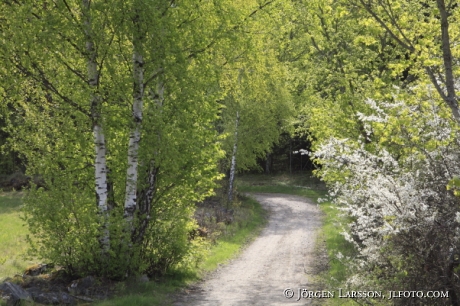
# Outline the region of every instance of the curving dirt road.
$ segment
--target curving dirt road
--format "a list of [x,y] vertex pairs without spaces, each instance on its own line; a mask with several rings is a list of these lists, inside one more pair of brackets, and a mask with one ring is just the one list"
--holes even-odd
[[[184,291],[175,301],[174,306],[212,306],[283,305],[307,305],[313,301],[310,299],[301,299],[297,301],[298,288],[315,290],[310,274],[314,263],[314,249],[317,229],[321,225],[320,212],[316,204],[309,200],[301,197],[281,194],[250,194],[260,203],[271,212],[268,224],[259,236],[241,253],[239,257],[212,274],[209,278],[196,287]],[[295,296],[291,299],[284,298],[283,292],[287,287],[294,290]]]

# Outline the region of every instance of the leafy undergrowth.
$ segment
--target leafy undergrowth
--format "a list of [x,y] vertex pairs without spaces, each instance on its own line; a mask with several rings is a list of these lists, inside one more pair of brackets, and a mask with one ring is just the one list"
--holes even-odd
[[26,236],[29,233],[23,221],[20,217],[20,210],[22,203],[23,192],[1,192],[0,195],[0,282],[9,276],[20,274],[29,266],[34,262],[23,259],[27,251]]
[[220,228],[221,232],[210,249],[207,257],[199,266],[192,270],[181,270],[173,271],[169,274],[155,281],[143,283],[119,283],[118,288],[119,295],[113,298],[96,304],[100,306],[119,305],[153,306],[158,305],[172,305],[173,300],[179,289],[183,289],[203,278],[205,274],[216,269],[218,265],[224,263],[237,255],[244,245],[256,237],[266,222],[267,218],[267,212],[254,200],[247,197],[241,196],[235,210],[234,218],[233,222],[227,225],[221,223]]
[[[210,247],[208,256],[200,265],[192,270],[181,270],[173,271],[167,275],[153,281],[143,283],[130,281],[117,283],[112,290],[118,294],[113,298],[92,305],[108,305],[172,305],[172,298],[179,289],[184,288],[202,278],[206,273],[215,269],[221,264],[237,255],[243,246],[256,237],[265,224],[267,217],[266,212],[259,203],[248,197],[240,196],[235,206],[232,222],[228,224],[214,220],[212,231],[214,244]],[[25,238],[29,232],[20,217],[20,211],[23,193],[17,192],[0,193],[0,281],[17,274],[21,275],[29,266],[33,265],[33,261],[25,261],[24,256],[27,250],[27,244]],[[208,226],[211,227],[212,219]]]

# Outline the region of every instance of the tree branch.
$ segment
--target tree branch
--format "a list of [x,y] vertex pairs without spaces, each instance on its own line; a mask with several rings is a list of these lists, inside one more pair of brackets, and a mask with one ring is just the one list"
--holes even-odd
[[430,67],[426,67],[425,69],[427,72],[429,76],[431,81],[435,87],[437,91],[441,97],[447,104],[451,109],[453,117],[454,117],[457,122],[460,122],[460,114],[457,103],[451,103],[451,101],[448,96],[442,89],[439,84],[433,72]]
[[247,20],[251,18],[266,7],[274,2],[276,0],[271,0],[264,3],[265,4],[260,4],[258,8],[253,11],[247,16],[243,19],[243,21],[227,30],[223,34],[218,37],[213,39],[209,44],[199,50],[193,51],[189,54],[188,59],[193,58],[197,56],[197,54],[202,53],[209,49],[210,48],[217,42],[219,38],[225,34],[235,30],[242,26]]
[[412,52],[416,50],[414,47],[403,42],[386,24],[371,8],[370,5],[366,4],[364,0],[358,0],[361,4],[366,10],[390,35],[394,40],[404,48]]
[[447,95],[448,96],[444,99],[453,111],[455,109],[454,115],[460,122],[460,115],[458,118],[457,115],[459,114],[457,97],[455,91],[455,82],[453,74],[453,69],[452,56],[450,44],[449,30],[448,13],[446,9],[444,0],[437,0],[437,3],[440,14],[442,45],[443,60],[444,64]]
[[55,94],[65,102],[88,117],[90,117],[89,112],[84,109],[74,101],[68,97],[60,93],[56,88],[46,77],[44,72],[40,69],[36,63],[32,63],[32,67],[38,71],[38,75],[36,75],[18,62],[14,63],[15,67],[20,71],[26,76],[31,78],[36,81],[45,89],[50,91]]

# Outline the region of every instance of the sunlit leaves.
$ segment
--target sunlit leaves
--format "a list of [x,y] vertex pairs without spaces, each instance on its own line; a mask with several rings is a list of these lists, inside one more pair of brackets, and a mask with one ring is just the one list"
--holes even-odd
[[446,186],[447,191],[448,190],[452,190],[454,195],[456,196],[460,196],[460,178],[457,176],[456,176],[450,180]]
[[[73,254],[96,254],[74,239],[83,228],[69,222],[69,214],[87,220],[88,229],[99,231],[99,216],[87,208],[97,204],[94,192],[94,148],[92,133],[95,112],[105,135],[107,151],[108,179],[113,190],[109,196],[115,208],[111,213],[109,225],[115,247],[126,247],[114,241],[124,241],[122,213],[126,179],[128,137],[132,126],[133,72],[132,64],[133,36],[141,30],[143,39],[139,49],[144,59],[144,109],[139,154],[139,191],[146,187],[146,172],[152,164],[158,169],[148,236],[142,245],[145,262],[137,267],[160,263],[164,265],[169,256],[174,256],[176,264],[186,254],[188,246],[187,233],[194,224],[191,220],[194,203],[212,194],[215,180],[220,177],[217,171],[217,162],[223,155],[215,125],[219,115],[219,103],[231,87],[225,84],[224,67],[226,62],[238,62],[237,57],[243,56],[249,72],[251,60],[258,71],[247,78],[252,83],[253,97],[268,101],[266,91],[272,84],[262,79],[269,74],[269,60],[261,59],[260,50],[271,59],[277,57],[259,40],[251,42],[250,36],[239,37],[250,25],[245,22],[253,10],[259,6],[254,2],[249,8],[230,1],[203,1],[199,5],[194,1],[183,1],[172,7],[170,1],[147,2],[143,1],[92,1],[89,13],[99,80],[97,86],[90,87],[86,71],[89,55],[87,49],[88,35],[85,31],[82,7],[80,1],[67,1],[37,4],[31,0],[23,3],[1,4],[2,17],[7,21],[0,33],[9,40],[0,47],[1,77],[0,87],[9,90],[9,100],[18,108],[17,123],[10,126],[14,147],[26,157],[29,174],[40,174],[49,187],[45,195],[29,201],[29,221],[48,249],[42,254],[67,266],[74,264],[80,268],[89,260],[98,261],[85,256],[72,257],[56,245],[62,242],[53,238],[58,229],[62,239],[67,239],[64,245],[75,244]],[[111,251],[112,263],[128,262],[122,257],[128,253]],[[53,208],[51,201],[62,206],[62,214],[49,215]],[[97,95],[101,100],[96,110],[91,108],[91,95]],[[132,18],[134,8],[138,11],[141,24],[135,25]],[[77,210],[71,200],[78,190],[79,200]],[[68,202],[59,200],[68,193]],[[60,231],[68,223],[70,231]],[[44,226],[54,222],[56,226]],[[272,97],[278,94],[277,88]]]
[[280,53],[283,48],[280,44],[291,27],[290,23],[291,17],[290,13],[292,8],[287,4],[274,2],[262,8],[254,0],[250,5],[240,6],[240,23],[233,29],[238,36],[228,47],[227,53],[223,54],[225,61],[223,68],[223,74],[219,84],[226,95],[223,100],[222,121],[218,123],[218,129],[228,136],[223,142],[223,147],[227,153],[227,160],[231,156],[234,143],[236,112],[240,117],[238,128],[238,147],[236,163],[238,169],[248,169],[257,167],[257,158],[264,157],[278,139],[281,132],[289,126],[289,119],[292,115],[292,105],[290,93],[290,76],[286,65],[280,58]]

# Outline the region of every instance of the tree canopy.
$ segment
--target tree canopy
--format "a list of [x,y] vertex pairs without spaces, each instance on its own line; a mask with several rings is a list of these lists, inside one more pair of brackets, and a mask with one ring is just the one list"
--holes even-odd
[[[29,188],[24,214],[34,236],[34,251],[77,274],[96,273],[118,278],[141,272],[156,274],[176,265],[191,263],[200,242],[187,236],[196,226],[193,216],[194,204],[213,194],[217,181],[227,175],[231,202],[235,172],[258,168],[258,159],[266,158],[283,134],[307,136],[319,176],[329,184],[337,204],[350,216],[343,232],[354,245],[360,257],[355,262],[357,269],[364,266],[372,273],[356,282],[368,285],[383,276],[389,289],[410,278],[417,289],[431,283],[450,292],[452,305],[458,305],[458,279],[459,233],[458,166],[459,14],[458,4],[451,1],[354,0],[148,1],[23,1],[0,2],[0,93],[3,97],[0,112],[1,143],[18,153],[30,175],[40,176],[44,184]],[[429,275],[414,268],[418,265],[428,267]]]
[[[289,94],[286,89],[287,71],[279,60],[275,45],[278,36],[271,31],[281,24],[276,12],[282,3],[266,2],[205,1],[198,3],[191,1],[134,1],[98,1],[24,2],[2,1],[0,14],[2,43],[0,50],[2,89],[5,105],[11,111],[7,117],[10,144],[26,161],[28,174],[42,177],[46,188],[31,188],[26,201],[26,218],[35,237],[34,248],[41,256],[64,266],[72,273],[81,274],[92,272],[118,277],[143,271],[155,273],[185,260],[193,248],[194,241],[188,241],[188,233],[196,226],[192,218],[194,203],[212,194],[216,181],[220,176],[217,166],[232,132],[231,125],[235,111],[242,113],[240,149],[238,153],[239,168],[244,169],[254,165],[256,158],[268,150],[279,134],[279,128],[289,116]],[[257,130],[249,130],[249,121],[257,124]],[[248,141],[259,145],[250,149]]]

